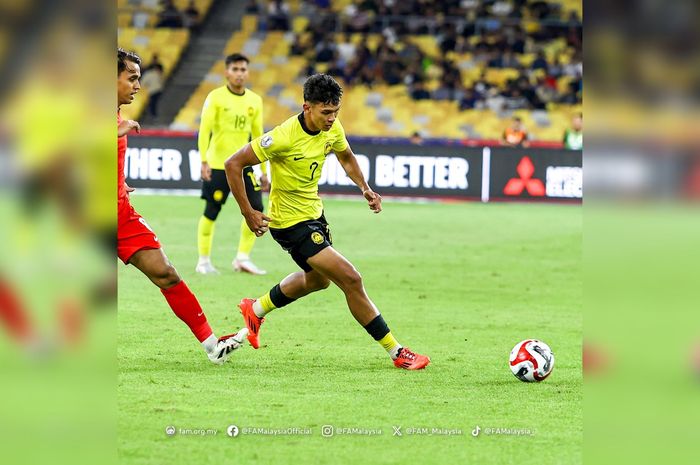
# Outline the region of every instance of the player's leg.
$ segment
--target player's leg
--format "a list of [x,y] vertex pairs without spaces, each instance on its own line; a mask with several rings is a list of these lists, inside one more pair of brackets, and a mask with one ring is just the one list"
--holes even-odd
[[330,284],[329,280],[314,270],[296,272],[289,275],[267,293],[257,299],[242,299],[239,306],[249,331],[248,338],[250,345],[257,349],[259,345],[259,331],[266,314],[277,308],[281,308],[310,293],[327,288]]
[[27,310],[21,301],[18,293],[11,287],[9,283],[0,276],[0,322],[6,329],[10,336],[18,343],[25,346],[30,346],[35,339],[35,331]]
[[310,266],[322,275],[326,277],[340,288],[344,293],[350,310],[354,317],[363,327],[367,325],[379,315],[379,311],[367,295],[364,288],[361,275],[350,262],[332,247],[326,247],[315,255],[307,259]]
[[[259,268],[251,261],[250,255],[256,240],[256,235],[248,227],[244,217],[240,225],[240,236],[238,246],[237,254],[232,264],[235,271],[247,272],[256,275],[263,275],[267,272]],[[243,172],[243,178],[247,196],[253,208],[258,211],[263,212],[264,208],[262,198],[262,189],[258,183],[252,167],[246,167]]]
[[254,301],[252,307],[254,312],[257,317],[262,318],[273,310],[281,308],[310,293],[325,289],[330,286],[330,280],[316,271],[312,270],[310,271],[299,271],[291,274],[284,278],[280,283],[276,285],[267,293]]
[[215,228],[215,221],[221,209],[221,205],[217,203],[207,200],[205,206],[204,212],[199,221],[197,230],[199,259],[195,271],[201,274],[217,274],[218,272],[211,262],[210,256]]
[[211,361],[218,364],[223,363],[234,349],[239,348],[248,330],[220,338],[215,336],[197,299],[179,275],[177,271],[160,248],[138,250],[127,261],[144,273],[161,291],[174,314],[187,325],[203,347]]
[[365,329],[389,354],[397,367],[411,369],[422,369],[431,361],[428,357],[414,353],[399,344],[389,329],[383,317],[368,296],[364,288],[361,275],[350,262],[331,246],[325,248],[315,255],[307,259],[308,264],[339,287],[345,295],[348,306],[354,317]]
[[199,259],[195,271],[201,274],[218,274],[216,268],[212,265],[210,257],[213,241],[215,229],[215,222],[230,191],[223,170],[211,169],[211,181],[203,181],[201,198],[205,200],[205,206],[203,214],[200,218],[197,231]]

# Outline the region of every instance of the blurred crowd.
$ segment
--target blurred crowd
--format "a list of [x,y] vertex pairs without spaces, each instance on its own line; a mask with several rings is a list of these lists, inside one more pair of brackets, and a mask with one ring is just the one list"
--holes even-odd
[[[459,102],[460,109],[490,109],[494,110],[545,109],[549,103],[576,104],[582,101],[582,23],[576,11],[565,12],[559,3],[539,0],[445,0],[435,1],[413,0],[368,0],[349,4],[340,12],[334,11],[328,0],[304,1],[298,13],[310,19],[303,33],[294,34],[291,54],[307,58],[308,63],[303,72],[304,76],[323,71],[342,79],[348,85],[405,85],[413,99],[453,100]],[[261,6],[253,0],[248,4],[248,12],[258,15],[261,29],[291,31],[290,6],[283,0],[273,0]],[[437,44],[437,54],[427,54],[418,42],[419,36],[433,36]],[[379,42],[367,40],[370,35],[381,35]],[[352,40],[355,34],[361,34],[361,40]]]
[[187,28],[195,31],[199,26],[202,20],[203,13],[198,8],[194,0],[190,0],[186,6],[181,9],[177,7],[173,0],[143,0],[129,2],[135,9],[130,19],[130,26],[141,28],[147,27],[168,28]]

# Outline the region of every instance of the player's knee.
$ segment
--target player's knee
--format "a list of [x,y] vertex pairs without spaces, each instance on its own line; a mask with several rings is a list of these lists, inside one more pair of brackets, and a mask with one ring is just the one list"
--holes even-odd
[[208,200],[205,207],[204,214],[205,217],[212,221],[216,220],[222,208],[221,204]]
[[312,279],[307,278],[306,284],[308,289],[313,292],[325,289],[330,286],[330,280],[321,276],[319,276]]
[[156,270],[156,271],[152,277],[153,281],[162,289],[167,289],[179,283],[181,279],[175,267],[168,263]]
[[353,269],[346,273],[343,277],[343,284],[346,289],[350,290],[354,290],[362,287],[362,278],[359,272],[353,268]]

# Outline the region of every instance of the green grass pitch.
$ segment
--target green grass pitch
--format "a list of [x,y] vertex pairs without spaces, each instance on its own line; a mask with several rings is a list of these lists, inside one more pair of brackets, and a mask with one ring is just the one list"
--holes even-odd
[[[353,320],[340,290],[333,286],[270,314],[262,330],[260,351],[246,345],[223,366],[212,366],[188,329],[173,315],[159,291],[135,268],[119,265],[118,396],[118,449],[121,464],[403,464],[573,464],[582,462],[581,279],[581,207],[565,205],[452,203],[407,204],[385,200],[383,213],[374,216],[360,200],[326,200],[325,209],[336,246],[363,274],[365,287],[399,342],[433,358],[431,365],[421,372],[408,372],[394,368],[384,350]],[[298,267],[268,234],[257,241],[252,258],[269,273],[259,278],[231,271],[241,219],[234,201],[229,199],[217,223],[212,258],[222,275],[202,276],[195,274],[197,222],[204,204],[196,197],[134,196],[131,202],[156,231],[168,256],[200,301],[216,334],[232,333],[244,324],[235,304],[243,297],[258,297]],[[551,346],[557,359],[552,375],[543,383],[523,384],[511,374],[507,362],[512,345],[525,338],[539,338]],[[309,428],[312,435],[226,435],[230,424],[268,429]],[[321,425],[382,431],[377,435],[321,436]],[[461,430],[462,435],[409,435],[410,428]],[[486,428],[520,430],[530,435],[485,434]],[[203,436],[179,434],[180,429],[211,429],[217,433]],[[164,434],[168,424],[179,431],[172,438]],[[471,435],[477,424],[482,429],[478,438]],[[402,436],[394,436],[394,426],[401,426]]]

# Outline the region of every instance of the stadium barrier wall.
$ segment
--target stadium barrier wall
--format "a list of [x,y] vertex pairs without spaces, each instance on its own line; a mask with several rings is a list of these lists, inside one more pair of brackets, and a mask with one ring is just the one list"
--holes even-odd
[[[370,185],[383,195],[409,197],[430,197],[463,200],[499,201],[512,200],[582,202],[582,152],[566,150],[547,143],[527,148],[513,148],[483,144],[456,144],[449,141],[438,142],[432,141],[420,145],[412,144],[406,139],[387,139],[349,138],[364,175]],[[127,183],[134,188],[175,189],[201,189],[200,160],[195,133],[146,132],[142,135],[129,137],[125,166]],[[357,194],[357,189],[346,175],[334,155],[330,153],[320,175],[319,188],[320,193]]]

